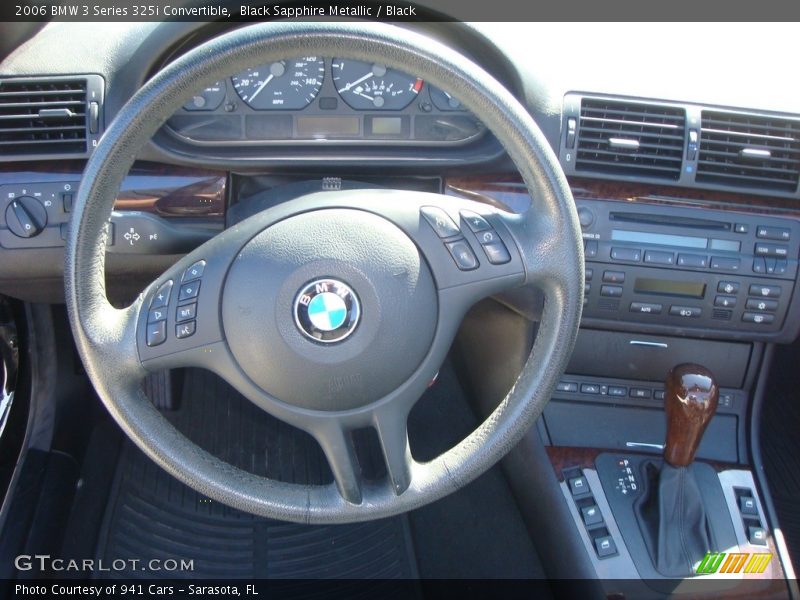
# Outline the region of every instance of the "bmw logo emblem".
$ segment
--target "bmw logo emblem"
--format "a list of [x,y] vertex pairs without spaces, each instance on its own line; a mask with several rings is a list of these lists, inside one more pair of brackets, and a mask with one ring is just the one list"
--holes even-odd
[[297,326],[306,336],[318,342],[329,343],[342,341],[354,331],[360,319],[360,305],[357,297],[352,289],[344,283],[335,279],[325,278],[310,282],[299,291],[294,303],[294,315]]

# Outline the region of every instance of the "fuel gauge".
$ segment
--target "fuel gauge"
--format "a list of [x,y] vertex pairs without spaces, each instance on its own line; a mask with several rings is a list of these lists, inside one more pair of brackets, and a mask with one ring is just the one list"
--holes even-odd
[[461,111],[465,110],[460,101],[449,93],[444,91],[439,88],[432,86],[428,86],[433,104],[440,110],[445,111]]
[[207,87],[200,92],[196,94],[183,106],[184,110],[191,111],[212,111],[219,107],[225,99],[226,93],[225,81],[217,81],[212,85]]

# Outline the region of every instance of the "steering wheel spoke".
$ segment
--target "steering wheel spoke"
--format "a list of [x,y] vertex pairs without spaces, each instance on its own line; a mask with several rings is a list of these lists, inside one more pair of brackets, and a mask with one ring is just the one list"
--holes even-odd
[[376,413],[375,418],[375,427],[384,457],[389,480],[395,495],[400,495],[407,490],[411,483],[413,474],[414,461],[410,450],[407,426],[407,412],[390,408]]
[[321,447],[328,461],[341,497],[349,503],[357,505],[362,503],[362,489],[363,483],[359,464],[350,432],[343,427],[341,423],[334,420],[328,420],[314,428],[313,433]]

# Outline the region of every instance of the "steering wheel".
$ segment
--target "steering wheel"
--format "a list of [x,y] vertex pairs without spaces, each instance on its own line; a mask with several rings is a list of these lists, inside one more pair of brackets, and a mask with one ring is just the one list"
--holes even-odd
[[[382,518],[418,507],[455,491],[483,473],[517,443],[543,411],[571,352],[579,325],[583,295],[583,250],[576,212],[568,184],[549,145],[528,113],[498,81],[454,50],[407,30],[378,23],[262,23],[230,32],[193,49],[154,75],[117,114],[88,162],[76,200],[66,246],[65,287],[70,320],[80,356],[101,400],[124,432],[157,464],[195,490],[227,505],[265,517],[305,523],[339,523]],[[320,192],[290,201],[246,219],[194,250],[157,278],[129,308],[112,308],[105,295],[104,264],[108,221],[120,185],[138,151],[197,88],[249,67],[301,55],[332,56],[376,62],[410,72],[453,94],[493,132],[515,162],[531,196],[531,208],[523,215],[506,213],[478,203],[435,194],[394,190]],[[488,418],[464,440],[428,463],[417,462],[410,452],[406,425],[409,411],[435,377],[467,310],[478,300],[518,285],[537,290],[545,297],[541,322],[531,353],[511,390]],[[141,391],[141,380],[150,372],[191,365],[214,371],[261,409],[311,434],[320,444],[336,481],[322,486],[292,484],[253,475],[220,460],[188,440],[164,418]],[[366,426],[376,430],[388,474],[381,482],[362,479],[350,433]]]

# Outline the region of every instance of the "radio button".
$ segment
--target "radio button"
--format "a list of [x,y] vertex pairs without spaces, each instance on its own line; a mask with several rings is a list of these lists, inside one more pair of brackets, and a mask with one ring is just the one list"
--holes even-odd
[[739,282],[723,281],[718,282],[717,290],[718,292],[728,294],[735,294],[739,292],[740,286]]
[[778,300],[766,299],[748,298],[746,304],[746,309],[750,310],[767,311],[776,311],[778,307]]
[[766,269],[767,267],[765,258],[761,257],[754,257],[753,262],[753,267],[752,269],[754,273],[762,274],[766,273]]
[[714,306],[718,307],[727,308],[734,308],[737,302],[737,298],[734,296],[725,296],[719,295],[715,297]]
[[747,224],[743,223],[737,223],[734,225],[734,229],[735,233],[743,234],[747,234],[749,230],[749,228]]
[[700,307],[695,307],[674,305],[670,307],[669,315],[673,316],[677,316],[687,318],[700,318],[702,311]]
[[764,256],[784,258],[788,257],[788,247],[776,244],[756,243],[754,249],[754,254],[757,256]]
[[670,252],[656,251],[646,251],[644,257],[644,262],[646,263],[664,265],[673,265],[675,260],[674,253]]
[[758,238],[764,239],[786,241],[790,240],[790,229],[781,227],[763,226],[758,226],[756,234]]
[[584,250],[585,258],[595,258],[598,253],[598,242],[595,240],[586,240],[584,246]]
[[609,285],[602,285],[600,293],[601,296],[614,297],[621,297],[623,292],[623,287],[619,286]]
[[609,270],[603,272],[602,280],[606,283],[624,283],[625,279],[625,271],[607,271]]
[[742,321],[750,323],[767,325],[773,323],[775,316],[771,314],[765,314],[750,312],[745,312],[742,317]]
[[741,259],[736,258],[711,257],[711,268],[715,270],[738,271],[741,265]]
[[748,292],[750,296],[769,298],[775,298],[780,297],[782,289],[780,286],[775,286],[756,284],[750,284]]
[[663,307],[661,304],[654,303],[632,302],[630,305],[630,312],[640,313],[647,314],[661,314]]
[[640,262],[642,258],[642,252],[640,249],[622,248],[612,248],[610,255],[613,260],[616,260],[632,262]]
[[591,268],[586,268],[585,271],[585,281],[591,281],[593,276],[593,269]]
[[775,274],[782,275],[786,274],[788,270],[788,261],[785,259],[777,259],[776,264],[775,270]]
[[689,254],[679,254],[677,261],[678,266],[697,268],[707,268],[709,263],[708,262],[708,256]]

